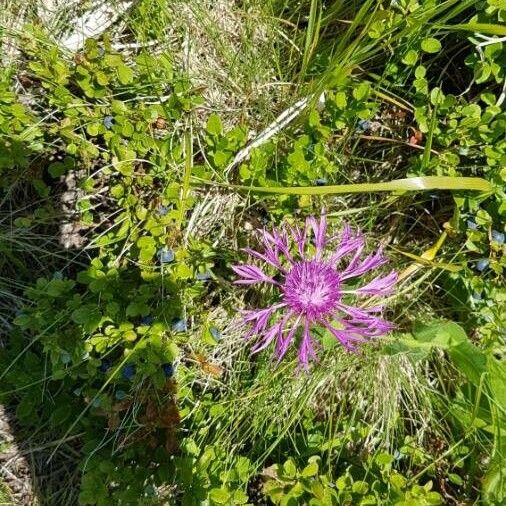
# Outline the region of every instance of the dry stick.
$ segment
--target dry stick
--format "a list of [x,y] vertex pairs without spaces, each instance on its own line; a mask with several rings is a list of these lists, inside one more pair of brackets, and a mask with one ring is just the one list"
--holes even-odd
[[228,175],[232,169],[240,163],[248,158],[253,149],[267,142],[271,138],[281,131],[285,127],[293,121],[307,106],[312,97],[310,96],[298,101],[293,105],[284,111],[271,123],[249,144],[238,152],[230,164],[224,169],[224,174]]

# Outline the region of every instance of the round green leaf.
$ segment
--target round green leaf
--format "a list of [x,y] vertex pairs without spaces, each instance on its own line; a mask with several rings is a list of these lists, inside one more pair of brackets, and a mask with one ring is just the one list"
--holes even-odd
[[421,46],[422,50],[428,53],[436,53],[440,51],[442,47],[441,43],[436,39],[431,37],[431,38],[424,39],[421,43]]
[[418,58],[418,52],[414,50],[409,50],[404,56],[402,59],[402,62],[407,65],[413,65],[417,62]]
[[230,493],[226,490],[219,488],[214,488],[210,491],[209,495],[210,499],[216,504],[226,504],[229,502],[230,498]]

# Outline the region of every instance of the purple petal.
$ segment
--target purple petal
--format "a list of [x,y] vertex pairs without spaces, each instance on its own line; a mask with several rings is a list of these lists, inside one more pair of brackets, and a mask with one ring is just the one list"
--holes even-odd
[[368,336],[377,336],[387,334],[393,327],[393,325],[385,320],[371,314],[371,308],[367,309],[363,309],[352,307],[342,304],[338,304],[337,308],[352,317],[348,320],[339,320],[349,329],[355,331],[361,335]]
[[272,234],[263,229],[264,230],[257,230],[261,241],[263,244],[267,255],[272,258],[276,258],[279,263],[279,252],[283,253],[284,256],[288,259],[290,263],[294,263],[290,253],[288,239],[287,235],[285,231],[277,232],[279,231],[274,230]]
[[319,223],[314,217],[308,217],[306,221],[307,225],[311,227],[313,231],[315,242],[316,253],[315,257],[318,261],[320,259],[324,249],[327,241],[326,237],[327,223],[326,215],[323,210],[320,219]]
[[279,320],[268,329],[265,333],[262,338],[252,349],[252,353],[256,353],[268,347],[276,336],[279,340],[282,333],[284,327],[289,318],[292,316],[292,312],[288,312],[284,317]]
[[244,337],[247,338],[260,333],[265,329],[269,320],[275,311],[280,308],[285,306],[284,302],[270,307],[263,309],[244,311],[243,314],[243,318],[244,322],[251,325],[250,329]]
[[352,341],[365,342],[366,340],[358,335],[353,335],[348,332],[344,330],[339,330],[335,328],[327,322],[323,321],[324,326],[330,331],[348,351],[357,352],[357,348],[349,342]]
[[316,360],[316,354],[314,351],[313,345],[309,328],[309,321],[306,320],[304,327],[302,342],[298,352],[299,361],[306,371],[308,369],[309,359],[311,358]]
[[357,289],[355,292],[359,294],[376,295],[387,295],[392,292],[394,286],[397,281],[398,277],[398,272],[393,271],[386,276],[376,278],[369,283],[362,287]]
[[273,249],[266,249],[265,255],[259,252],[250,248],[243,248],[242,251],[246,252],[246,253],[267,263],[281,271],[286,273],[286,270],[282,267],[278,257],[276,253],[275,253]]
[[279,231],[274,231],[273,236],[275,240],[275,244],[277,247],[284,255],[289,261],[291,263],[295,262],[294,261],[290,252],[289,245],[288,234],[284,229]]
[[298,318],[284,339],[281,335],[277,343],[275,355],[276,355],[278,363],[283,359],[289,348],[295,334],[295,333],[299,326],[299,320]]
[[365,245],[365,241],[361,240],[359,243],[358,241],[355,249],[354,247],[355,253],[347,267],[342,273],[343,275],[349,271],[350,271],[356,268],[364,249]]
[[295,243],[297,244],[297,248],[300,256],[304,258],[305,248],[305,244],[307,232],[307,228],[305,224],[304,226],[300,227],[296,226],[290,228],[291,234]]
[[250,264],[242,264],[240,265],[232,266],[232,268],[236,274],[245,279],[233,281],[236,284],[253,284],[263,282],[279,285],[279,283],[270,277],[265,274],[261,269],[254,265]]
[[346,331],[355,334],[359,336],[369,337],[379,337],[385,335],[393,329],[393,325],[386,321],[380,319],[380,321],[375,322],[375,325],[373,325],[369,322],[359,322],[357,321],[352,323],[359,324],[363,323],[364,327],[358,327],[354,325],[348,324],[345,325]]
[[251,349],[251,353],[255,353],[259,352],[267,347],[271,343],[275,336],[279,333],[281,326],[282,319],[270,327],[264,334],[259,342]]
[[[347,242],[352,239],[353,239],[353,232],[351,227],[346,223],[345,223],[342,230],[337,234],[330,237],[328,240],[329,244],[331,242],[337,241],[342,242]],[[357,238],[359,235],[361,234],[357,234]]]
[[[347,279],[361,275],[386,263],[387,259],[383,254],[382,248],[379,248],[377,252],[373,254],[368,256],[360,262],[358,260],[358,255],[356,254],[346,269],[342,273],[342,280]],[[361,247],[357,253],[362,252],[362,248]]]
[[329,261],[332,265],[336,265],[340,259],[344,257],[355,251],[359,252],[355,256],[358,260],[358,258],[362,252],[364,246],[364,242],[363,238],[356,238],[346,242],[342,241],[338,248],[334,252],[330,257]]

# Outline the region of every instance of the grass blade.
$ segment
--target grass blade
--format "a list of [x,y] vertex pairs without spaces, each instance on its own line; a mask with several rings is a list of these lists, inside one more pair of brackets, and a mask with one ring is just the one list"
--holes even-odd
[[240,185],[233,185],[202,180],[194,178],[195,183],[201,183],[226,187],[238,191],[245,191],[255,193],[284,194],[287,195],[320,195],[354,193],[367,193],[401,191],[453,190],[467,190],[485,192],[491,191],[492,187],[490,183],[484,179],[476,177],[425,176],[427,177],[414,177],[378,183],[363,183],[339,185],[321,186],[289,187],[263,187]]
[[466,31],[482,33],[491,35],[506,36],[506,26],[502,25],[486,23],[475,23],[471,22],[466,24],[444,25],[440,26],[439,28],[452,31],[453,30]]

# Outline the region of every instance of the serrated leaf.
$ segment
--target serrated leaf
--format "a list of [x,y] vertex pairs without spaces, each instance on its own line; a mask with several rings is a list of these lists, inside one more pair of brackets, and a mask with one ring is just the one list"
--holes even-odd
[[97,329],[100,324],[102,316],[100,312],[97,307],[91,304],[87,304],[78,309],[74,310],[71,316],[73,321],[78,324],[83,326],[84,330],[88,332],[92,332]]

